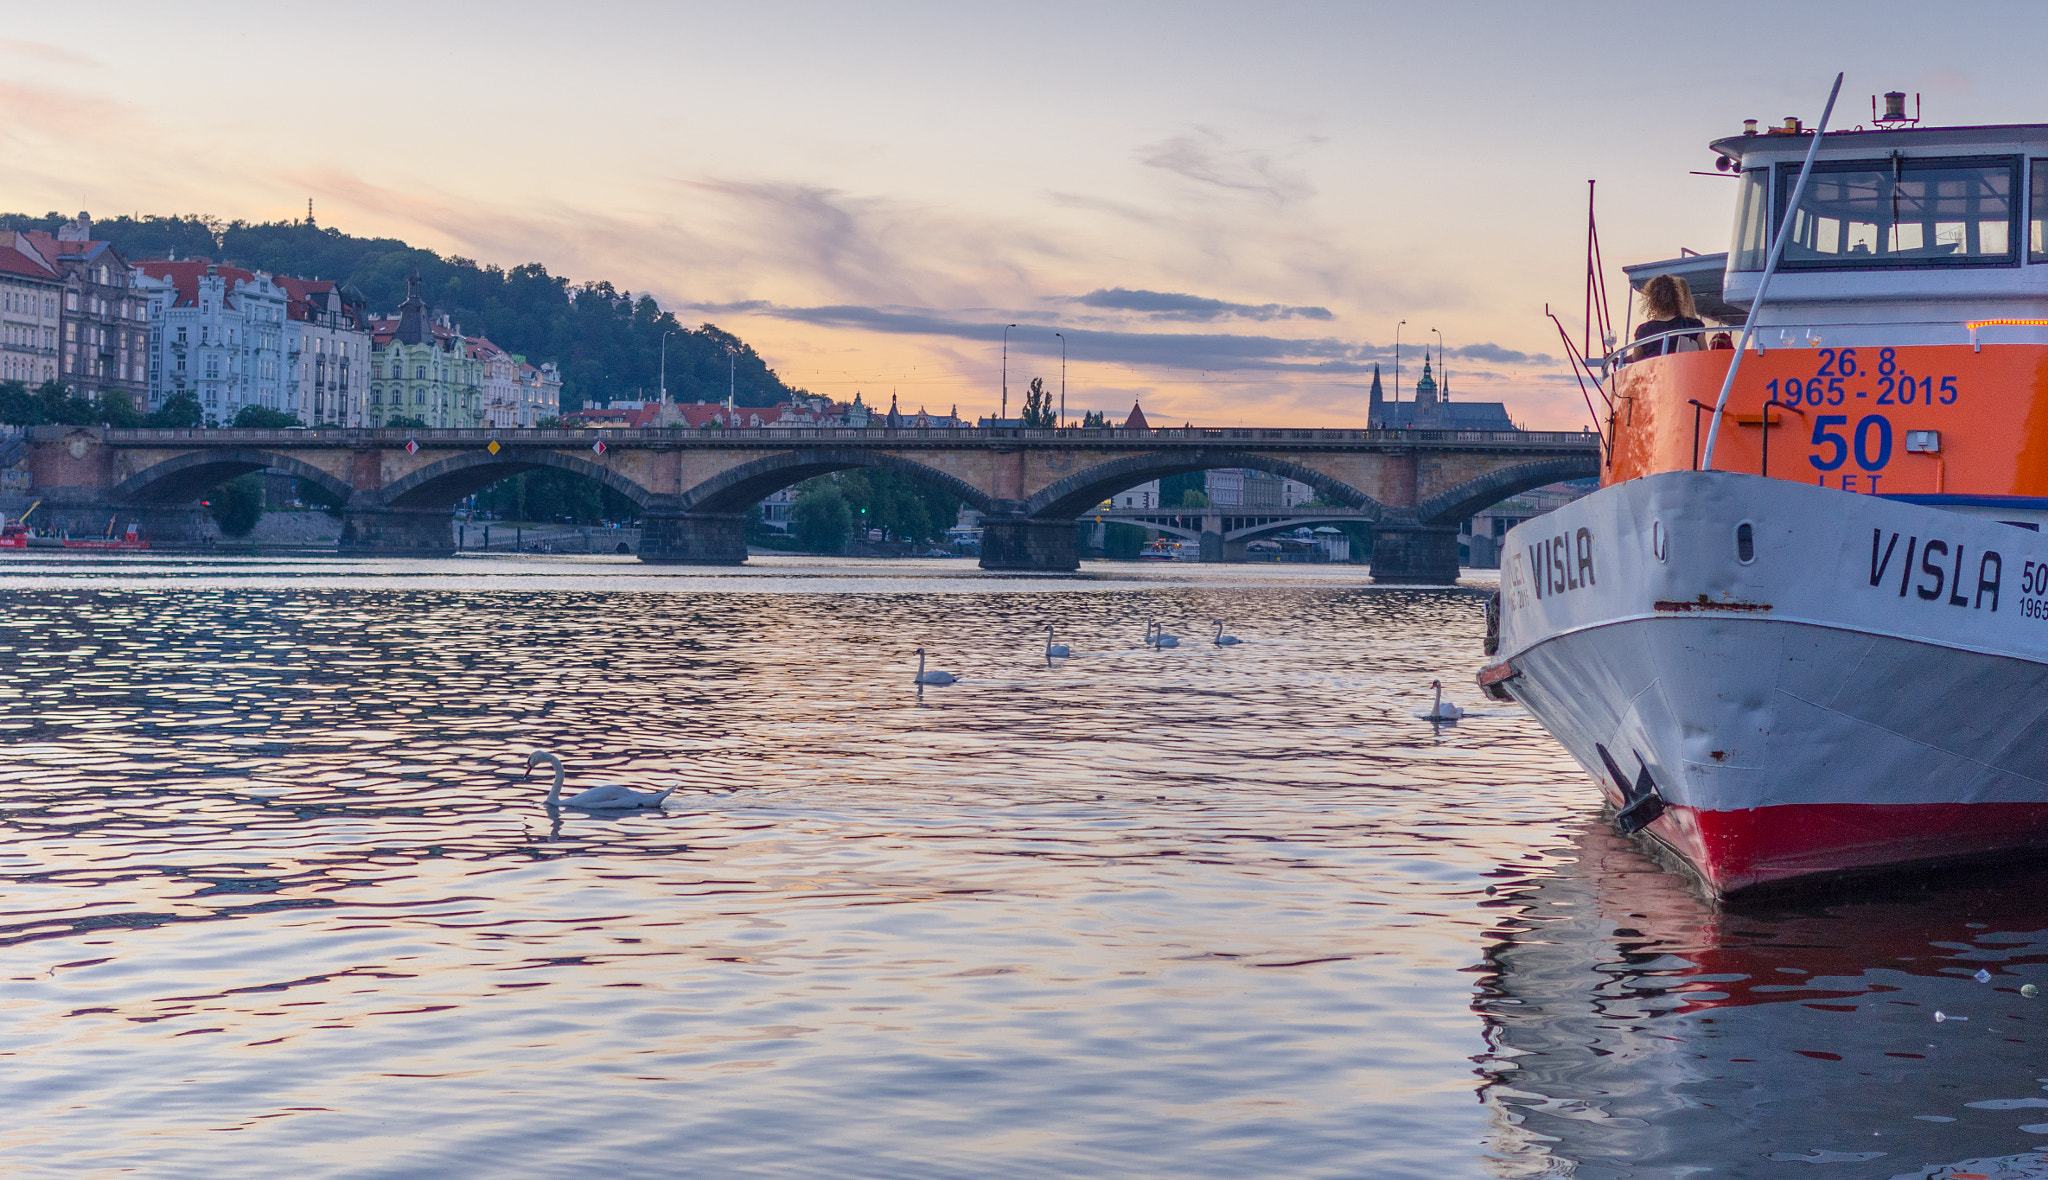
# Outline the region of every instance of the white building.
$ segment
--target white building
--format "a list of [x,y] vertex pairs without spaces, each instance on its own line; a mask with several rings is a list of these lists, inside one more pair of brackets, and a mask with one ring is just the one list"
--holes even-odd
[[371,343],[361,295],[332,281],[276,276],[273,281],[287,295],[285,403],[278,407],[310,426],[360,426]]
[[481,365],[481,387],[485,426],[510,428],[533,427],[543,420],[559,416],[561,381],[557,367],[552,361],[537,367],[526,362],[523,356],[506,352],[484,337],[464,337],[471,358]]
[[179,392],[197,397],[208,425],[228,425],[245,405],[289,412],[285,342],[288,300],[284,291],[266,275],[203,260],[177,261],[150,260],[134,264],[135,288],[147,300],[150,329],[149,362],[149,406],[153,411]]
[[26,234],[0,231],[0,381],[20,381],[32,387],[58,377],[58,339],[63,282],[55,267],[37,251]]

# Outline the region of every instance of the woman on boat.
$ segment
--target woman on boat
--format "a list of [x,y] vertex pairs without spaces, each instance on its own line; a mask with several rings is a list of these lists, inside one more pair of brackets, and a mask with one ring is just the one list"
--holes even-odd
[[[1646,320],[1635,330],[1634,339],[1639,339],[1685,328],[1704,328],[1704,322],[1698,317],[1689,286],[1684,279],[1669,275],[1658,275],[1650,280],[1643,290]],[[1654,356],[1676,352],[1695,351],[1701,348],[1701,337],[1695,334],[1669,337],[1637,350],[1635,359],[1642,360]]]

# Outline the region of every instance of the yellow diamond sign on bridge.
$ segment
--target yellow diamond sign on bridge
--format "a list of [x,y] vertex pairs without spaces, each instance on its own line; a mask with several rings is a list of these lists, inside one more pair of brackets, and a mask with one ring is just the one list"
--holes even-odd
[[489,454],[495,455],[501,449],[500,445],[496,440],[492,440],[486,448]]

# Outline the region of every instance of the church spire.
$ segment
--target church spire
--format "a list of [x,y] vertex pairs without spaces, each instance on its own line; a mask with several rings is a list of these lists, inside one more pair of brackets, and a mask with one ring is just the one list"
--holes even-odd
[[422,280],[416,265],[408,278],[408,297],[399,307],[399,324],[394,338],[400,343],[414,345],[432,342],[432,332],[428,306],[421,297]]
[[1374,367],[1372,383],[1370,387],[1368,429],[1381,429],[1384,425],[1384,396],[1380,368],[1377,362]]

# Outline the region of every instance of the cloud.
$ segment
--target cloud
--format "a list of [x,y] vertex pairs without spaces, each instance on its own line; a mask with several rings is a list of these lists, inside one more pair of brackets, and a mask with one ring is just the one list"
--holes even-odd
[[[1261,371],[1368,372],[1383,351],[1375,346],[1331,338],[1302,339],[1222,333],[1158,333],[1098,330],[1061,327],[1071,359],[1201,371]],[[811,307],[764,306],[753,313],[814,325],[857,329],[892,334],[932,336],[981,341],[1001,341],[1005,324],[955,321],[925,310],[905,310],[849,305]],[[1025,332],[1011,331],[1008,344],[1013,353],[1056,354],[1050,325],[1034,324]]]
[[1262,150],[1226,147],[1222,136],[1211,128],[1196,128],[1192,133],[1141,146],[1138,150],[1139,163],[1180,176],[1199,185],[1228,192],[1261,196],[1283,203],[1312,196],[1314,189],[1303,174],[1279,166],[1270,154]]
[[1530,365],[1553,366],[1563,363],[1548,355],[1539,353],[1531,354],[1510,349],[1491,343],[1481,343],[1450,350],[1451,355],[1504,365]]
[[[1369,374],[1375,365],[1392,360],[1392,347],[1330,337],[1294,338],[1254,334],[1121,331],[1083,328],[1062,324],[1026,323],[1011,329],[1007,341],[1011,354],[1058,355],[1054,332],[1063,333],[1069,359],[1187,372]],[[706,313],[760,315],[791,322],[893,335],[934,337],[993,343],[1004,339],[1004,323],[955,319],[933,309],[847,305],[792,307],[757,299],[732,303],[691,303],[688,308]],[[1546,355],[1523,353],[1486,342],[1450,351],[1453,355],[1492,365],[1544,367],[1560,364]]]
[[1224,318],[1238,318],[1262,321],[1294,318],[1329,320],[1335,318],[1327,308],[1316,306],[1289,306],[1273,303],[1257,305],[1230,302],[1186,294],[1119,288],[1097,290],[1070,300],[1088,307],[1141,312],[1156,320],[1203,322]]
[[93,59],[63,47],[41,42],[4,38],[0,38],[0,52],[8,55],[64,65],[98,68],[100,63]]

